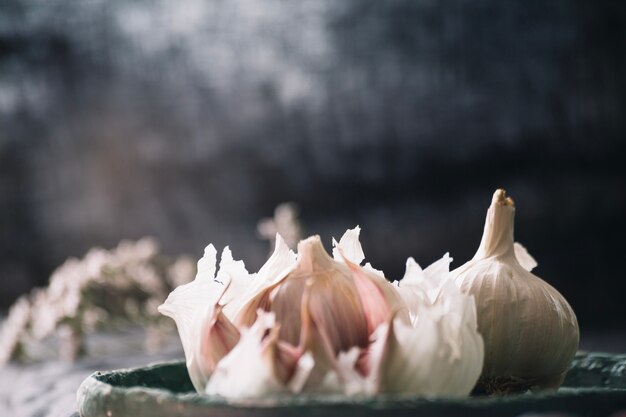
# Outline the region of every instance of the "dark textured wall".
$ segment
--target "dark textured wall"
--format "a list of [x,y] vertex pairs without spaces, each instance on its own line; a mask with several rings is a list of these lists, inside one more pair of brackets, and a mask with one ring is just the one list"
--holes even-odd
[[0,305],[5,306],[30,286],[44,283],[51,269],[69,255],[81,255],[92,245],[111,246],[124,237],[157,236],[169,253],[189,252],[199,257],[206,243],[227,244],[254,269],[262,263],[268,247],[255,236],[255,223],[282,201],[298,202],[307,231],[329,239],[358,222],[368,259],[395,279],[402,273],[406,257],[412,255],[425,265],[450,250],[457,265],[470,258],[479,242],[485,212],[495,187],[505,186],[518,203],[517,236],[540,262],[537,273],[561,290],[572,303],[583,326],[622,326],[626,312],[622,267],[626,181],[623,146],[626,135],[626,4],[621,1],[447,1],[195,0],[186,2],[134,0],[1,0],[0,11]]

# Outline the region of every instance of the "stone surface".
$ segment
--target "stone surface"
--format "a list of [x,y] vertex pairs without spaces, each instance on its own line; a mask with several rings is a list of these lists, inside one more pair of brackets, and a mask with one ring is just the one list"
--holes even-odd
[[92,355],[73,363],[60,362],[56,358],[55,346],[51,345],[39,346],[42,356],[49,355],[48,359],[38,363],[22,364],[11,364],[0,369],[0,417],[67,417],[77,409],[76,390],[84,379],[97,370],[131,367],[155,361],[173,359],[182,357],[182,351],[178,337],[174,332],[166,338],[159,353],[147,354],[144,350],[143,341],[144,335],[140,328],[130,328],[123,331],[98,333],[87,336],[87,346]]
[[200,396],[195,393],[187,375],[184,362],[168,362],[141,368],[96,373],[84,381],[78,392],[79,410],[84,417],[135,416],[270,416],[315,415],[336,416],[383,416],[391,413],[395,416],[515,416],[530,412],[537,413],[570,413],[578,415],[606,415],[626,408],[626,355],[593,353],[578,355],[564,384],[556,393],[527,394],[498,397],[472,397],[465,399],[428,399],[405,396],[400,397],[384,396],[368,399],[348,399],[343,396],[270,398],[259,401],[230,404],[218,397]]

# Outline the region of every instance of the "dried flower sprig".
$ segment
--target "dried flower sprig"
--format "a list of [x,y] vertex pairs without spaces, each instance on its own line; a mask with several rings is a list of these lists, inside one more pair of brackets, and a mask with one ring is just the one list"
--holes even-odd
[[93,247],[82,259],[69,259],[53,272],[48,287],[34,290],[30,295],[20,298],[11,309],[0,333],[0,364],[22,357],[28,359],[28,349],[24,348],[30,340],[40,341],[52,337],[58,338],[61,344],[59,353],[62,358],[73,360],[84,353],[83,335],[100,328],[129,323],[142,323],[152,326],[162,326],[163,322],[156,308],[172,288],[190,281],[194,272],[193,263],[186,257],[171,259],[160,254],[158,245],[154,239],[144,238],[137,241],[124,241],[111,251]]

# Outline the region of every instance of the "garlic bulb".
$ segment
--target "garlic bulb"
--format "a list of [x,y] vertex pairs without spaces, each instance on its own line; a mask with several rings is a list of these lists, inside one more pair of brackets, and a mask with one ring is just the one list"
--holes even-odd
[[507,197],[504,190],[499,189],[494,194],[487,215],[481,243],[473,259],[451,272],[461,291],[475,296],[478,319],[478,329],[485,342],[485,361],[479,385],[488,393],[501,393],[521,391],[529,389],[556,389],[562,382],[568,367],[579,345],[579,330],[575,314],[567,302],[557,290],[530,272],[536,263],[523,246],[514,243],[513,235],[515,207],[511,198]]
[[[432,282],[425,283],[413,276],[418,270],[413,266],[400,287],[387,281],[382,273],[369,265],[361,266],[364,256],[358,237],[360,228],[347,231],[338,243],[334,241],[333,258],[326,252],[319,237],[315,236],[299,242],[297,258],[278,235],[274,253],[257,274],[248,274],[242,261],[234,261],[228,248],[224,250],[219,270],[216,274],[216,252],[211,244],[198,264],[198,275],[194,281],[174,290],[159,310],[176,321],[183,346],[191,379],[198,393],[223,396],[231,400],[261,399],[268,395],[287,395],[299,393],[343,393],[349,395],[374,395],[382,393],[405,393],[430,396],[439,395],[456,397],[467,395],[476,383],[482,367],[483,353],[482,340],[478,332],[473,298],[461,293],[448,277],[449,256],[424,272],[433,273]],[[408,293],[424,294],[423,298],[413,297]]]

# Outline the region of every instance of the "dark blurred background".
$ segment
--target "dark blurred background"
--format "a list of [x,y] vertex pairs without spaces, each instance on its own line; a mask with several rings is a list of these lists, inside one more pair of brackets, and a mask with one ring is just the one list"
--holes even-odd
[[366,258],[392,278],[400,278],[409,255],[425,266],[450,250],[456,267],[470,258],[478,245],[486,211],[494,188],[505,187],[517,203],[516,236],[540,262],[535,272],[560,290],[574,307],[584,333],[624,339],[626,279],[622,265],[626,227],[626,168],[623,145],[626,135],[626,3],[622,1],[374,0],[331,1],[225,0],[1,0],[0,11],[0,310],[34,286],[45,284],[51,271],[68,256],[81,256],[93,245],[112,247],[122,238],[158,237],[166,253],[189,253],[198,258],[206,244],[226,245],[253,270],[262,264],[269,248],[254,231],[258,220],[271,215],[276,205],[287,200],[298,203],[306,232],[320,234],[328,244],[347,228],[360,223]]

